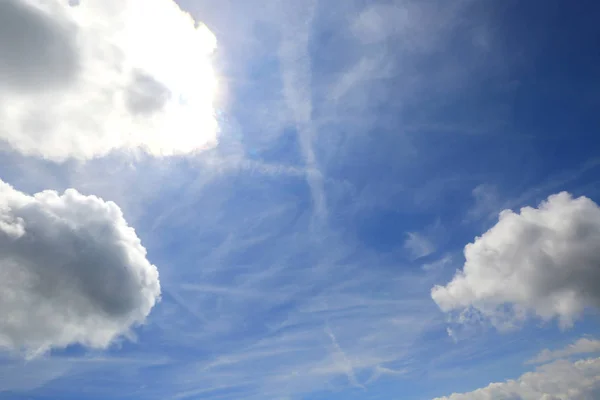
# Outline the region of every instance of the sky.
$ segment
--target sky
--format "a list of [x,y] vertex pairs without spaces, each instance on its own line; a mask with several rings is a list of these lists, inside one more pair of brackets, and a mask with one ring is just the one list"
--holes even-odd
[[288,400],[593,400],[600,397],[600,133],[600,48],[599,5],[592,1],[365,0],[0,0],[0,399],[14,400],[200,400],[259,399]]

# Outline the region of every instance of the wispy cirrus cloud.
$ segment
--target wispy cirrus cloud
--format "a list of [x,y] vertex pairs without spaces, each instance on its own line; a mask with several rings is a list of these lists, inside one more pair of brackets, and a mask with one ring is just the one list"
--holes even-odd
[[72,188],[61,195],[54,191],[44,191],[31,196],[23,193],[0,180],[0,235],[2,290],[0,297],[0,311],[4,317],[0,325],[0,349],[26,353],[33,357],[54,348],[63,348],[76,344],[97,348],[106,348],[120,336],[129,335],[131,327],[143,323],[161,295],[157,268],[146,259],[146,251],[133,229],[129,227],[117,205],[93,196],[84,196]]
[[435,248],[432,242],[421,234],[413,232],[409,232],[407,235],[407,239],[404,243],[404,247],[410,252],[412,258],[415,259],[421,258],[430,254],[434,252]]
[[[212,59],[220,80],[219,144],[193,157],[152,158],[138,153],[134,159],[119,153],[85,163],[68,161],[62,166],[3,152],[0,170],[31,192],[42,183],[54,189],[73,187],[118,203],[161,271],[162,302],[136,332],[136,343],[118,343],[88,368],[78,367],[94,354],[77,347],[53,354],[29,369],[39,379],[9,386],[10,394],[117,398],[296,399],[328,392],[328,396],[386,398],[381,388],[396,388],[406,399],[461,384],[464,376],[490,383],[485,374],[522,366],[524,349],[510,338],[483,335],[454,343],[446,335],[445,317],[430,297],[430,288],[442,279],[449,281],[456,265],[461,263],[460,249],[475,236],[468,223],[447,226],[464,220],[474,199],[479,208],[467,222],[477,221],[492,211],[506,190],[489,175],[498,168],[511,179],[522,166],[514,154],[527,154],[522,142],[505,132],[505,99],[497,93],[511,93],[513,77],[503,73],[519,52],[500,47],[487,18],[494,13],[480,2],[409,1],[405,2],[316,1],[312,2],[226,0],[218,1],[181,1],[179,6],[204,21],[219,41]],[[128,106],[139,115],[156,109],[165,98],[148,76],[137,76]],[[146,21],[153,31],[164,20],[158,14]],[[159,47],[152,48],[163,63],[172,62]],[[521,331],[517,340],[531,344],[530,331]],[[547,196],[547,186],[523,196]],[[495,191],[471,190],[484,181]],[[486,90],[502,98],[490,103]],[[19,375],[24,369],[13,369],[9,377]],[[525,190],[521,187],[510,193],[516,197]]]

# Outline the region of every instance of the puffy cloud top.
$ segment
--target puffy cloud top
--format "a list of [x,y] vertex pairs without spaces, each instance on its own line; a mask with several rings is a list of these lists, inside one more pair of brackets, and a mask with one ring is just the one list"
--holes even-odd
[[118,206],[93,196],[84,196],[71,188],[61,195],[53,191],[45,191],[29,196],[0,181],[0,316],[0,348],[17,351],[42,352],[51,348],[79,344],[96,348],[104,348],[120,335],[128,333],[131,326],[143,322],[159,298],[160,288],[157,269],[146,258],[146,252],[134,230],[128,226]]
[[216,38],[204,25],[198,24],[171,0],[85,0],[78,3],[61,0],[3,0],[0,7],[0,139],[21,153],[58,161],[70,158],[84,160],[105,155],[114,150],[142,149],[154,155],[161,156],[188,153],[215,146],[217,138],[217,125],[212,105],[217,83],[209,58],[216,46]]
[[458,272],[447,286],[435,286],[432,291],[433,299],[443,311],[474,309],[489,317],[499,327],[511,320],[523,318],[531,312],[544,319],[558,318],[563,326],[569,326],[586,307],[597,307],[600,302],[600,207],[587,197],[574,198],[565,192],[551,196],[537,208],[525,207],[518,214],[507,209],[501,213],[497,224],[464,248],[465,261],[463,270]]
[[486,387],[469,393],[453,394],[448,397],[437,398],[433,400],[573,400],[590,400],[600,398],[600,358],[585,360],[580,360],[574,363],[562,360],[539,367],[536,371],[526,373],[517,379],[499,383],[492,383]]

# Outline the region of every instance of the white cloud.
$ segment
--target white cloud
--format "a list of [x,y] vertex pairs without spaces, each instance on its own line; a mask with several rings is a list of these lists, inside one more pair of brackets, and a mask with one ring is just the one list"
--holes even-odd
[[543,400],[592,400],[600,397],[600,358],[581,360],[574,363],[562,360],[539,367],[535,372],[529,372],[524,374],[516,380],[511,380],[501,383],[492,383],[486,387],[467,393],[460,394],[456,393],[446,397],[437,398],[433,400]]
[[597,307],[600,301],[600,254],[597,250],[600,242],[600,207],[588,198],[582,197],[575,199],[565,191],[551,196],[537,208],[523,207],[518,214],[508,210],[501,212],[498,223],[464,249],[466,264],[446,286],[437,286],[432,289],[432,298],[444,312],[471,309],[489,318],[496,327],[514,326],[514,322],[522,320],[532,313],[546,320],[557,317],[563,327],[570,326],[586,307]]
[[466,220],[474,220],[482,218],[486,219],[495,217],[497,213],[501,209],[496,187],[488,184],[480,184],[473,189],[472,193],[474,200],[474,206],[467,212]]
[[421,3],[406,3],[401,5],[393,4],[386,5],[382,4],[374,4],[364,9],[357,17],[352,25],[353,32],[360,40],[368,43],[377,42],[384,40],[390,36],[400,36],[403,44],[410,48],[422,46],[432,40],[431,27],[427,22],[431,22],[434,18],[435,14],[428,6]]
[[[403,50],[418,53],[426,53],[436,50],[447,37],[446,34],[460,22],[465,10],[471,4],[469,0],[449,3],[433,1],[407,2],[409,1],[385,4],[379,3],[371,3],[358,14],[351,24],[352,32],[361,43],[378,43],[392,38]],[[480,42],[485,32],[481,27],[477,33],[477,37]]]
[[216,46],[216,37],[203,25],[198,25],[171,0],[82,0],[78,6],[69,6],[67,0],[5,0],[0,3],[0,139],[21,153],[58,161],[70,158],[85,160],[105,155],[114,150],[142,149],[156,156],[164,156],[188,153],[215,146],[217,139],[217,124],[213,110],[213,100],[218,85],[209,58]]
[[144,321],[160,295],[160,288],[157,269],[146,258],[146,252],[132,227],[128,226],[118,206],[93,196],[85,196],[71,188],[61,195],[53,191],[44,191],[31,196],[18,191],[0,180],[0,316],[0,348],[13,351],[26,351],[32,355],[54,347],[59,348],[76,343],[96,348],[104,348],[120,335],[128,334],[131,327]]
[[448,254],[446,255],[440,259],[432,262],[423,264],[421,267],[424,271],[439,271],[453,262],[453,257]]
[[563,349],[553,351],[548,349],[544,349],[535,357],[526,363],[535,364],[543,363],[557,359],[570,357],[570,356],[583,354],[600,352],[600,340],[586,338],[582,338]]
[[427,238],[419,233],[414,232],[410,232],[406,234],[408,236],[404,244],[405,249],[409,251],[412,258],[415,259],[421,258],[433,253],[435,251],[435,247],[431,241]]

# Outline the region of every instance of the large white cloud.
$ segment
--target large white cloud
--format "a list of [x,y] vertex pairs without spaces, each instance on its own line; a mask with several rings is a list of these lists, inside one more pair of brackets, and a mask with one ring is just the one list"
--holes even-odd
[[551,196],[537,208],[525,207],[518,213],[507,210],[501,212],[498,223],[464,249],[465,261],[464,268],[445,286],[437,286],[432,289],[432,297],[443,311],[462,310],[474,310],[490,318],[496,326],[513,325],[515,320],[523,319],[532,313],[546,320],[557,317],[563,326],[569,326],[586,307],[597,307],[600,302],[600,207],[587,197],[574,198],[565,192]]
[[113,150],[142,149],[157,156],[189,153],[214,146],[217,139],[217,124],[212,106],[217,83],[209,58],[216,45],[215,36],[203,25],[198,24],[171,0],[80,0],[78,5],[66,0],[2,0],[0,7],[0,139],[21,153],[59,161],[71,158],[83,160],[102,156]]
[[572,363],[566,360],[562,360],[541,366],[533,372],[529,372],[524,374],[516,380],[511,380],[501,383],[492,383],[486,387],[467,393],[460,394],[456,393],[446,397],[437,398],[433,400],[594,400],[600,398],[600,358],[593,358]]
[[128,226],[118,206],[93,196],[85,196],[71,188],[61,195],[53,191],[45,191],[29,196],[0,181],[0,347],[13,351],[42,352],[51,348],[79,344],[96,348],[104,348],[120,335],[128,334],[132,326],[143,322],[159,298],[160,288],[157,269],[146,258],[146,252],[132,227]]

